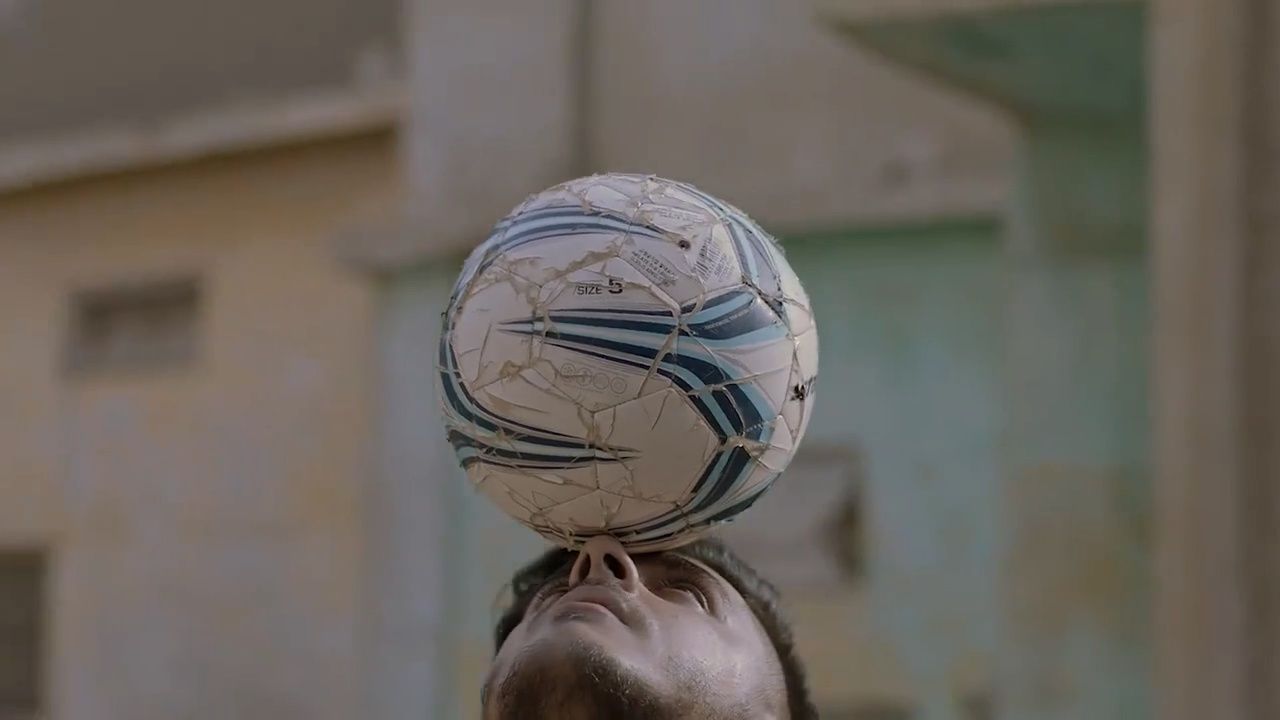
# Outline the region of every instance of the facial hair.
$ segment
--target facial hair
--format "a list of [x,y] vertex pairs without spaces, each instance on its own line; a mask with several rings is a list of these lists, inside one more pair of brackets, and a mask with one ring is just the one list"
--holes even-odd
[[582,643],[573,643],[551,661],[540,653],[528,653],[517,659],[489,701],[496,705],[495,720],[673,720],[700,716],[690,713],[688,698],[663,698],[655,689],[640,681],[611,655],[599,647]]

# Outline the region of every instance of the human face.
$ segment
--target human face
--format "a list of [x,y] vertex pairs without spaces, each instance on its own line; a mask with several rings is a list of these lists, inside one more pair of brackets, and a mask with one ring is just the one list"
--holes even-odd
[[521,620],[504,642],[492,664],[486,685],[485,718],[619,718],[787,718],[785,690],[780,664],[769,638],[745,600],[729,582],[703,563],[673,551],[631,557],[616,540],[601,535],[587,542],[568,571],[552,577],[534,596]]

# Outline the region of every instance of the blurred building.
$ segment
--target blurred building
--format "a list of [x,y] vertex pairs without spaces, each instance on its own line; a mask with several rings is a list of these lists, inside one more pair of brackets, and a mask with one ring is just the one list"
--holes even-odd
[[1277,166],[1276,38],[1280,9],[1275,2],[988,0],[816,0],[819,15],[859,44],[1008,114],[1019,128],[1017,175],[1003,224],[1005,426],[1000,477],[998,636],[994,712],[1001,718],[1270,718],[1280,714],[1280,575],[1276,555],[1280,512],[1280,315],[1280,256],[1273,201]]
[[[410,3],[410,107],[403,155],[411,204],[395,228],[351,237],[348,258],[384,279],[382,504],[389,518],[374,545],[380,576],[372,687],[383,717],[409,718],[428,705],[437,717],[477,717],[478,689],[489,660],[497,590],[540,545],[445,472],[429,483],[430,469],[449,465],[426,365],[458,259],[529,191],[596,170],[650,172],[686,179],[745,208],[788,243],[788,254],[813,297],[822,335],[822,397],[794,476],[740,528],[735,540],[775,576],[807,558],[785,587],[826,717],[956,717],[957,707],[981,707],[990,695],[996,648],[994,493],[999,466],[1001,310],[998,221],[1009,187],[1012,128],[999,114],[860,51],[802,7],[779,1],[479,3],[459,1]],[[436,647],[434,686],[422,683],[422,647]],[[408,604],[398,593],[406,584],[439,605]],[[444,546],[457,550],[424,559],[421,548]],[[789,548],[773,540],[790,533]]]
[[1273,177],[1272,11],[1270,0],[1036,1],[722,0],[690,2],[435,0],[250,4],[128,0],[107,5],[0,1],[0,330],[0,718],[475,718],[501,583],[542,545],[467,490],[441,433],[431,383],[438,318],[461,256],[526,193],[592,170],[653,172],[692,181],[740,205],[782,238],[813,299],[822,334],[821,394],[805,447],[776,491],[728,535],[785,588],[824,717],[889,720],[1274,718],[1280,638],[1276,631],[1277,423],[1275,313],[1280,269],[1265,199]]
[[331,240],[347,228],[392,213],[401,201],[395,135],[403,88],[393,74],[398,32],[392,3],[178,3],[131,0],[114,4],[0,2],[0,466],[0,718],[110,719],[363,717],[365,518],[377,311],[375,286],[334,259]]

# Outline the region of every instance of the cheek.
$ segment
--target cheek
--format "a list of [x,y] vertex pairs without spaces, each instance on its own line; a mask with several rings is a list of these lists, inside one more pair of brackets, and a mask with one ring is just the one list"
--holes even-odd
[[780,669],[773,646],[762,629],[749,612],[744,617],[734,613],[723,621],[704,615],[693,618],[683,618],[680,623],[668,622],[665,628],[671,643],[671,656],[673,661],[683,661],[708,667],[708,672],[726,682],[741,681],[753,684],[761,677],[779,673]]
[[735,653],[740,651],[738,639],[732,628],[701,612],[676,607],[657,614],[655,626],[660,634],[665,652],[669,660],[686,664],[706,664],[713,661],[720,664],[730,661]]
[[774,684],[770,678],[778,673],[770,670],[769,657],[762,653],[759,644],[751,637],[742,635],[734,628],[709,618],[699,621],[669,622],[665,624],[666,655],[663,664],[663,673],[678,693],[700,696],[713,706],[728,708],[736,707],[769,691]]
[[491,662],[489,674],[490,678],[500,678],[504,676],[513,662],[517,659],[524,650],[528,642],[528,626],[522,623],[513,629],[509,634]]
[[515,646],[513,643],[514,637],[508,637],[506,642],[498,653],[493,658],[490,663],[486,679],[486,686],[491,686],[495,685],[503,679],[506,675],[511,662],[512,651]]

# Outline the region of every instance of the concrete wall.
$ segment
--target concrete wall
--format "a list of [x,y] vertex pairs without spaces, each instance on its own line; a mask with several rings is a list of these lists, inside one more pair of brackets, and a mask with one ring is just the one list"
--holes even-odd
[[1152,3],[1153,29],[1153,296],[1155,302],[1153,404],[1156,475],[1156,558],[1158,651],[1155,669],[1161,718],[1180,720],[1211,716],[1228,720],[1258,720],[1280,716],[1280,574],[1276,573],[1280,524],[1280,326],[1280,221],[1275,202],[1280,177],[1280,97],[1276,75],[1280,13],[1273,1],[1160,0]]
[[[788,253],[812,297],[822,335],[822,388],[805,447],[852,447],[865,467],[865,528],[861,539],[868,547],[867,575],[841,588],[784,587],[818,701],[834,715],[894,708],[925,720],[966,718],[967,707],[989,699],[996,660],[996,518],[1001,396],[998,363],[1002,339],[999,246],[994,225],[965,223],[908,233],[872,232],[817,235],[793,244]],[[533,533],[511,521],[468,487],[444,440],[425,358],[438,342],[438,324],[456,268],[449,262],[399,275],[384,294],[383,357],[386,436],[375,506],[385,510],[377,526],[381,617],[380,718],[419,719],[426,707],[439,718],[479,718],[479,690],[492,655],[492,631],[506,584],[514,570],[546,546]],[[775,532],[777,513],[749,512],[742,524]],[[788,493],[785,477],[775,492]]]
[[[416,719],[427,706],[440,718],[477,717],[479,687],[490,656],[494,601],[516,565],[532,557],[542,544],[466,489],[440,434],[433,399],[423,394],[438,323],[458,254],[474,246],[497,219],[528,193],[574,175],[609,170],[653,172],[693,181],[741,206],[779,233],[990,214],[1007,192],[1013,135],[999,116],[853,48],[786,0],[622,2],[410,0],[410,111],[406,127],[407,227],[350,247],[351,256],[392,272],[382,294],[383,421],[387,430],[375,495],[377,576],[370,592],[383,598],[374,648],[379,718]],[[885,570],[884,588],[801,610],[824,697],[839,707],[882,699],[910,707],[953,708],[961,695],[983,693],[991,636],[989,616],[963,629],[960,611],[929,600],[895,604],[894,597],[925,579],[930,543],[946,532],[938,504],[913,507],[913,493],[963,498],[977,509],[984,507],[992,446],[981,422],[971,428],[981,439],[955,472],[965,478],[941,492],[894,431],[920,422],[923,406],[897,412],[896,402],[923,398],[902,387],[864,399],[853,416],[840,412],[845,397],[829,406],[827,442],[842,442],[855,416],[870,435],[884,505],[877,510]],[[886,269],[909,310],[888,299],[865,310],[864,326],[830,324],[822,332],[838,347],[901,312],[910,316],[910,352],[923,363],[959,363],[964,377],[983,377],[990,367],[969,354],[954,360],[946,343],[930,346],[925,336],[948,322],[928,306],[954,307],[957,298],[990,292],[993,250],[944,252],[932,259],[918,247],[901,255],[880,246],[859,278]],[[945,597],[973,610],[989,604],[990,543],[977,528],[946,575],[967,589]],[[862,349],[869,367],[829,357],[831,388],[874,388],[874,369],[892,365],[902,337],[889,330]],[[832,309],[864,297],[842,295],[847,278],[835,270],[813,288]],[[963,317],[996,347],[989,304],[977,303]],[[842,668],[872,668],[886,647],[901,661],[850,685]],[[943,283],[934,296],[911,291],[914,263]],[[991,412],[988,384],[947,406],[956,415],[971,401]],[[917,631],[915,622],[946,623],[951,634],[941,641]],[[940,427],[931,446],[942,457],[957,450]],[[902,519],[931,531],[908,538],[894,529]],[[825,632],[862,640],[849,646],[820,642]],[[809,254],[811,272],[824,266],[819,252]],[[457,548],[440,556],[423,549]],[[860,262],[855,252],[839,264]]]
[[580,173],[578,117],[580,101],[579,70],[580,3],[575,0],[405,0],[410,107],[405,122],[406,185],[413,200],[406,209],[412,228],[406,236],[389,237],[384,248],[366,248],[382,262],[453,253],[475,246],[493,224],[528,194]]
[[529,193],[563,179],[593,171],[622,170],[652,172],[693,181],[742,205],[776,229],[798,230],[987,212],[999,205],[1007,186],[1013,136],[1003,121],[974,103],[855,49],[818,23],[806,8],[784,0],[628,1],[409,0],[407,16],[415,39],[408,52],[411,104],[406,137],[410,230],[366,249],[366,255],[387,264],[455,253],[474,246],[496,220]]
[[1149,302],[1145,253],[1145,155],[1137,127],[1049,121],[1028,123],[1014,210],[1010,212],[1005,246],[1008,271],[1004,319],[1007,334],[1003,357],[1007,423],[1002,434],[1000,588],[1000,702],[1004,718],[1123,720],[1150,717],[1150,485],[1147,404]]
[[[1002,274],[997,225],[954,225],[912,232],[854,233],[796,241],[787,254],[811,295],[822,338],[817,405],[802,449],[854,448],[861,463],[860,542],[865,554],[865,571],[837,587],[785,587],[787,601],[824,718],[899,717],[920,720],[965,720],[979,717],[994,696],[998,625],[999,460],[1005,398],[1000,381]],[[781,512],[744,515],[741,525],[768,533]],[[785,475],[775,489],[780,504],[791,487]]]
[[446,440],[434,390],[435,354],[443,311],[458,268],[449,262],[401,274],[384,288],[380,346],[381,403],[384,433],[380,443],[382,461],[371,492],[371,569],[375,572],[370,587],[375,625],[370,648],[373,706],[377,720],[402,720],[479,718],[480,687],[492,656],[492,631],[503,586],[517,567],[531,559],[546,545],[534,534],[502,514],[482,496],[470,488]]
[[[333,261],[328,242],[351,223],[388,213],[398,200],[394,148],[388,135],[379,135],[65,185],[0,198],[0,466],[0,543],[44,547],[51,553],[48,715],[61,720],[169,720],[173,718],[347,718],[362,717],[364,480],[369,471],[371,365],[375,308],[367,282]],[[198,354],[190,367],[74,378],[62,372],[72,290],[170,275],[196,273],[203,282]]]
[[19,0],[0,3],[0,123],[0,192],[83,175],[133,169],[236,149],[259,148],[298,138],[350,134],[351,128],[390,127],[400,109],[401,71],[397,0],[278,0],[270,4],[233,0],[212,4],[191,0],[120,0],[109,5],[81,0],[43,4]]
[[599,3],[593,21],[588,113],[592,169],[653,172],[691,181],[738,204],[776,232],[958,216],[989,212],[1000,205],[1007,190],[1013,135],[997,114],[962,96],[856,48],[795,3],[784,0],[712,0],[703,2],[606,0]]

